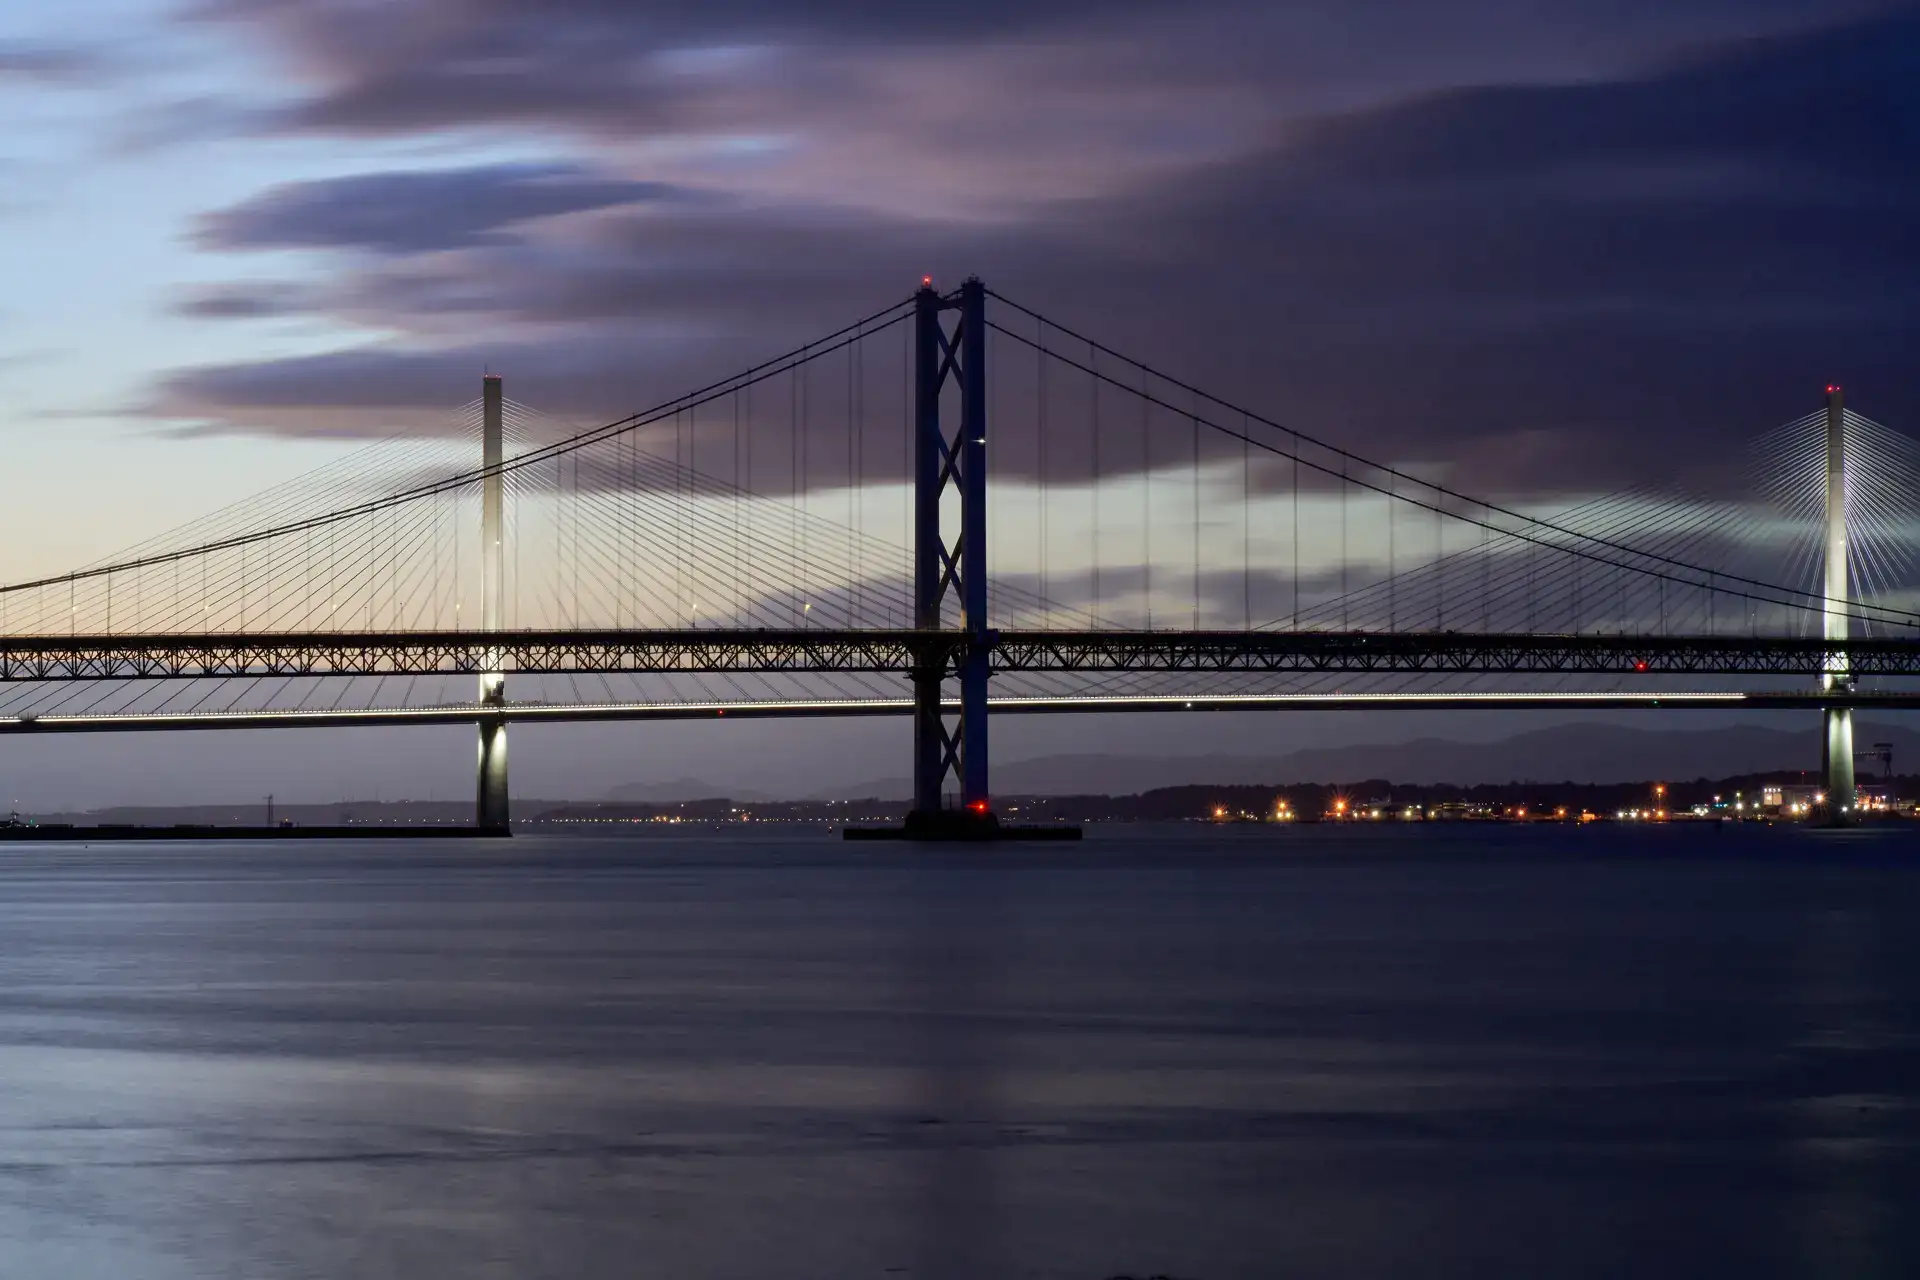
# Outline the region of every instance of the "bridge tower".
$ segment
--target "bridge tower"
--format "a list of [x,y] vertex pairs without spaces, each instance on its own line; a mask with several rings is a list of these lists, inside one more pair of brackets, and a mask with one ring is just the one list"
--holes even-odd
[[[503,383],[499,375],[487,374],[483,381],[482,593],[481,625],[484,632],[498,633],[503,627],[504,541],[502,467],[503,461]],[[498,709],[504,705],[504,679],[501,650],[490,647],[486,652],[485,670],[479,677],[478,765],[477,774],[476,825],[483,833],[503,835],[510,832],[506,724]]]
[[[1826,640],[1845,640],[1849,637],[1848,596],[1848,553],[1846,519],[1846,450],[1843,389],[1838,385],[1827,386],[1827,436],[1826,545],[1823,621]],[[1829,705],[1823,708],[1823,761],[1829,820],[1834,825],[1849,825],[1855,819],[1856,787],[1851,707]],[[1851,692],[1853,681],[1845,655],[1829,656],[1822,684],[1825,691]]]
[[[946,783],[957,774],[963,815],[956,826],[992,827],[989,789],[987,692],[992,634],[987,619],[987,448],[985,288],[979,278],[968,278],[955,297],[941,296],[928,278],[916,295],[914,569],[915,628],[924,633],[942,632],[942,607],[951,591],[960,601],[963,623],[961,636],[928,641],[921,646],[912,677],[914,693],[914,800],[907,833],[947,829],[942,815]],[[949,728],[941,696],[949,677],[959,677],[961,709],[958,725]],[[958,493],[958,537],[949,543],[943,528],[943,501],[950,488]],[[958,430],[950,430],[942,398],[951,381],[958,385]],[[945,316],[958,312],[950,328]]]

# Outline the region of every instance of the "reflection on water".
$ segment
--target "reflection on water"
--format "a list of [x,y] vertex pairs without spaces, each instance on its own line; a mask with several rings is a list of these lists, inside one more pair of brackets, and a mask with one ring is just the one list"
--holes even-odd
[[1075,848],[928,850],[730,836],[413,845],[6,849],[0,926],[0,1274],[87,1277],[1061,1276],[1910,1275],[1920,1271],[1920,1105],[1920,867],[1906,840],[1823,842],[1804,833],[1317,831],[1104,831]]
[[1884,1153],[1901,1158],[1905,1126],[1887,1121],[1914,1104],[1919,1082],[1887,1075],[1888,1069],[1912,1064],[1912,1054],[1901,1054],[1901,1040],[1914,1034],[1911,990],[1903,998],[1882,968],[1897,960],[1886,952],[1886,913],[1849,901],[1807,911],[1795,939],[1794,1004],[1811,1012],[1798,1053],[1804,1073],[1815,1078],[1794,1102],[1800,1130],[1797,1153],[1810,1191],[1798,1204],[1797,1243],[1807,1271],[1862,1277],[1908,1273],[1912,1265],[1889,1240],[1894,1209],[1882,1196]]

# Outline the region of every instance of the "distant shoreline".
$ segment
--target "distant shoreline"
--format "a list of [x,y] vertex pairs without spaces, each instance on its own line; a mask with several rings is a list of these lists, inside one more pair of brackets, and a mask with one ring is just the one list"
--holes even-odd
[[[1381,777],[1342,783],[1197,784],[1163,787],[1132,794],[1002,795],[994,803],[1002,817],[1024,822],[1268,821],[1283,811],[1291,820],[1307,822],[1339,815],[1447,817],[1478,819],[1573,817],[1590,813],[1597,821],[1635,812],[1742,817],[1761,807],[1762,795],[1812,798],[1818,779],[1805,771],[1774,771],[1710,779],[1637,781],[1628,783],[1520,782],[1468,786],[1399,784]],[[20,813],[21,820],[50,825],[276,829],[288,821],[298,828],[454,830],[472,827],[474,814],[471,801],[340,801],[322,804],[275,804],[270,815],[265,799],[254,805],[123,806],[78,812]],[[513,801],[516,827],[570,829],[607,823],[826,823],[899,821],[906,813],[907,802],[874,798],[845,800],[738,801],[718,796],[672,801],[561,801],[533,797]],[[1920,796],[1920,774],[1861,778],[1861,788],[1894,801]]]

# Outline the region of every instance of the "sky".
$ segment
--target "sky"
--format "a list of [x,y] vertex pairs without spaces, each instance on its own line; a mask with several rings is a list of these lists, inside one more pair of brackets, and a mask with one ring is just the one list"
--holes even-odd
[[[1553,504],[1662,466],[1701,468],[1814,405],[1829,380],[1882,423],[1920,424],[1912,297],[1919,296],[1920,8],[1861,0],[1465,0],[1416,6],[1382,0],[982,0],[966,5],[748,0],[90,0],[80,24],[70,3],[9,0],[0,20],[0,430],[12,468],[0,519],[0,578],[16,580],[104,555],[380,437],[445,429],[482,367],[508,369],[518,397],[571,421],[606,420],[903,297],[923,273],[988,283],[1223,394],[1386,459],[1473,477],[1476,492]],[[161,758],[161,747],[61,747],[83,761]],[[245,775],[248,749],[196,745],[186,755]],[[888,726],[847,727],[882,777]],[[289,769],[335,749],[326,736],[269,752]],[[1228,733],[1287,750],[1303,730],[1262,724]],[[1401,731],[1355,717],[1343,734]]]

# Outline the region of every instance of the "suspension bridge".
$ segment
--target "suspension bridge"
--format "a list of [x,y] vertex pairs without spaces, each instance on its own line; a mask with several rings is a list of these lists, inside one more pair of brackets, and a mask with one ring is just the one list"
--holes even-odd
[[478,726],[476,824],[508,830],[507,725],[540,721],[896,715],[910,719],[915,816],[925,824],[991,823],[989,727],[993,715],[1324,707],[1805,709],[1820,712],[1832,820],[1852,813],[1854,710],[1920,706],[1916,556],[1905,506],[1920,468],[1920,444],[1846,409],[1837,386],[1819,409],[1760,436],[1733,492],[1655,482],[1559,508],[1469,495],[1438,472],[1425,477],[1215,396],[970,280],[947,292],[928,281],[913,296],[772,360],[631,415],[580,428],[511,400],[499,375],[437,432],[403,432],[94,564],[0,586],[0,733],[465,723]]

